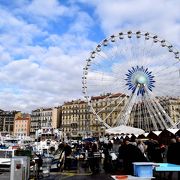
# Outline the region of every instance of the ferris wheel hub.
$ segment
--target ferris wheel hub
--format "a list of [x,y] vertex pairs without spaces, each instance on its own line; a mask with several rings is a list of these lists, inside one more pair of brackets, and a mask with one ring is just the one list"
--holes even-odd
[[137,84],[138,84],[142,85],[147,83],[147,78],[143,75],[139,75],[136,79]]
[[154,76],[153,76],[151,71],[149,71],[147,67],[146,70],[142,65],[141,67],[137,66],[135,67],[132,67],[132,69],[128,70],[128,74],[126,74],[127,78],[125,79],[127,82],[127,84],[125,84],[129,87],[128,89],[133,91],[133,93],[135,92],[136,88],[139,88],[138,92],[137,90],[137,95],[142,94],[140,95],[144,95],[145,91],[144,87],[146,86],[151,92],[155,82],[154,80]]

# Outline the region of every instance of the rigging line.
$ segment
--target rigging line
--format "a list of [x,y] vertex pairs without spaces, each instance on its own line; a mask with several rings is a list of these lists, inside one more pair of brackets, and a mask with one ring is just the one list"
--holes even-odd
[[[146,45],[146,41],[145,41],[141,38],[139,38],[135,37],[134,43],[135,41],[134,46],[134,52],[136,59],[136,60],[140,58],[138,57],[141,57],[143,59],[144,55],[143,52],[146,47],[145,43]],[[143,63],[143,62],[142,60],[142,65]]]
[[132,108],[132,112],[131,123],[132,128],[134,125],[135,119],[136,111],[138,104],[139,103],[135,103],[134,106],[134,112]]
[[152,95],[153,99],[158,106],[161,111],[162,111],[166,118],[166,120],[168,120],[172,127],[176,127],[175,123],[174,123],[167,113],[165,111],[163,108],[158,102],[155,98],[152,92],[151,93],[151,97]]
[[[158,71],[160,72],[155,74],[153,72],[153,75],[156,75],[154,76],[160,78],[158,79],[165,77],[162,75],[167,75],[172,74],[172,76],[175,72],[175,75],[178,75],[179,69],[176,68],[178,67],[169,67],[169,69],[165,71],[164,70],[162,71]],[[158,76],[156,76],[157,74]]]
[[[123,112],[127,105],[130,100],[130,98],[131,100],[133,95],[132,93],[125,103],[124,107],[122,108],[114,122],[113,127],[116,123],[116,126],[118,126],[122,124],[120,121],[121,121],[121,117]],[[118,122],[119,119],[119,124]]]
[[168,75],[166,76],[161,75],[160,77],[156,77],[154,78],[156,82],[166,80],[170,80],[175,79],[180,80],[180,76],[179,78],[176,73],[174,77],[170,76],[172,77],[168,78],[170,74],[171,75],[173,74],[171,73],[167,73],[163,75]]
[[[129,125],[133,127],[133,123],[135,118],[136,109],[137,103],[134,103],[132,109],[130,113],[129,121],[127,124],[127,126],[129,122],[129,124]],[[134,113],[134,117],[133,115]]]
[[[122,86],[122,89],[119,85],[118,87],[118,83],[117,82],[115,86],[112,86],[112,84],[109,85],[101,84],[102,85],[90,84],[86,86],[92,90],[86,92],[90,92],[94,90],[99,91],[100,93],[107,92],[112,92],[110,93],[119,91],[120,87],[121,88],[121,92],[123,93],[128,92],[128,88],[127,90],[128,87],[124,86]],[[95,87],[98,89],[94,89]],[[93,89],[93,90],[91,89],[92,87]]]
[[[154,55],[152,59],[151,58],[151,62],[154,62],[154,63],[150,65],[153,67],[160,67],[167,64],[169,61],[166,61],[170,59],[169,55],[170,56],[169,52],[168,54],[166,53],[167,54],[155,55],[157,56]],[[156,57],[156,61],[155,60],[155,56]],[[154,71],[157,72],[159,71]],[[162,62],[164,63],[161,63]]]
[[[157,121],[161,127],[162,130],[163,128],[162,124],[159,120],[158,115],[159,115],[157,111],[156,110],[156,109],[153,105],[152,100],[151,102],[151,97],[149,96],[147,96],[147,90],[145,95],[148,100],[147,102],[148,104],[155,116]],[[156,112],[157,112],[157,113],[156,114]]]
[[[97,69],[89,68],[89,72],[92,73],[96,73],[104,75],[111,76],[112,77],[113,76],[117,76],[118,74],[118,77],[122,77],[120,76],[124,75],[124,72],[123,74],[112,72],[108,74],[108,72],[106,71],[98,71]],[[107,70],[106,68],[105,70]]]
[[[126,57],[125,55],[126,59],[127,61],[128,59],[127,64],[130,68],[132,65],[133,64],[129,61],[132,59],[132,54],[129,53],[130,49],[129,46],[129,42],[128,44],[127,39],[124,38],[123,40],[125,41],[124,46],[127,48],[124,48],[125,52]],[[128,38],[127,36],[126,38]]]
[[[173,65],[177,63],[178,63],[178,59],[176,63],[176,61],[175,57],[171,55],[173,55],[173,54],[168,52],[168,53],[161,55],[159,55],[161,56],[156,58],[160,60],[158,61],[157,62],[157,63],[152,66],[158,66],[156,67],[161,66],[164,67],[162,66],[168,67]],[[160,64],[158,63],[163,62]],[[157,70],[156,72],[158,72]]]
[[108,53],[112,48],[113,50],[113,47],[111,43],[109,42],[107,46],[105,47],[106,46],[101,46],[103,47],[100,52],[96,52],[96,53],[98,56],[99,57],[103,59],[104,60],[109,60],[110,59],[111,61],[113,56],[115,56],[111,54],[113,53]]
[[117,57],[120,55],[117,53],[121,52],[122,47],[119,46],[121,45],[120,42],[121,44],[120,39],[116,41],[115,42],[117,48],[116,51],[116,57]]
[[[154,89],[159,89],[159,90],[163,89],[162,90],[163,92],[167,92],[171,94],[174,92],[180,92],[179,85],[175,83],[171,84],[168,84],[169,85],[173,86],[171,87],[169,87],[167,88],[167,84],[166,84],[164,83],[158,83],[160,84],[156,85]],[[164,89],[161,88],[166,88]]]
[[[107,70],[107,67],[103,67],[103,66],[107,66],[108,62],[109,61],[105,61],[105,59],[103,59],[99,62],[92,62],[90,63],[92,64],[88,65],[90,70],[94,71],[99,68],[102,69],[104,68],[104,70]],[[111,66],[113,65],[112,63]],[[97,60],[98,60],[98,59],[97,58]]]
[[[164,67],[166,68],[161,69],[161,71],[163,71],[169,69],[169,66]],[[173,66],[177,67],[175,65],[179,63],[180,62],[176,62],[172,64],[171,67]],[[153,71],[153,75],[155,75],[159,74],[160,71],[158,71],[154,73]]]
[[141,126],[141,130],[143,127],[143,120],[142,107],[142,102],[141,100],[140,107],[140,117],[141,125],[140,123]]
[[[152,108],[153,112],[157,118],[156,118],[158,123],[159,123],[161,129],[164,129],[164,126],[166,129],[166,124],[164,123],[164,119],[163,119],[161,114],[157,108],[156,107],[151,98],[148,94],[147,89],[146,91],[146,95],[149,100],[149,102],[148,100],[149,104]],[[161,122],[162,120],[163,124]]]
[[148,58],[144,55],[146,55],[145,51],[146,53],[146,47],[147,49],[146,45],[147,46],[146,42],[148,41],[144,40],[143,39],[143,44],[142,42],[140,43],[144,45],[142,46],[144,47],[139,48],[139,56],[140,58],[142,53],[142,65],[145,66],[147,65],[146,59]]
[[[96,78],[88,78],[89,81],[102,81],[102,77],[101,79],[96,79],[98,78],[94,79]],[[107,82],[111,81],[109,82],[113,81],[109,79],[104,79],[103,77],[103,81]],[[117,80],[116,79],[116,81],[117,81]]]
[[101,86],[99,85],[108,86],[106,87],[113,85],[115,85],[117,87],[122,88],[126,86],[126,85],[125,81],[124,83],[117,80],[112,81],[108,81],[98,80],[99,81],[92,80],[87,81],[89,82],[84,82],[84,85],[91,86]]
[[138,41],[139,39],[138,43],[135,48],[136,48],[136,64],[137,62],[139,66],[144,66],[145,65],[145,61],[146,59],[143,52],[145,48],[146,48],[144,44],[146,43],[142,43],[139,38]]
[[[116,118],[115,118],[112,126],[114,127],[116,123],[116,127],[117,125],[117,121],[121,115],[123,108],[123,104],[120,109],[120,106],[119,109],[117,111],[118,114],[117,114]],[[125,105],[127,100],[128,102],[128,100],[127,98],[125,101],[124,99],[124,103]]]
[[127,105],[127,107],[125,108],[123,113],[122,116],[124,123],[124,125],[126,125],[128,121],[130,113],[131,113],[132,109],[132,108],[137,97],[137,93],[139,89],[139,87],[136,87],[136,89],[134,93],[132,93],[132,97]]
[[[107,105],[105,106],[99,111],[96,113],[98,114],[106,108],[116,101],[120,98],[121,98],[123,94],[121,94],[121,95],[117,97],[117,98],[112,101],[110,101],[109,105],[107,101]],[[128,97],[127,96],[123,96],[125,97],[120,101],[120,103],[119,102],[116,107],[120,105],[119,104],[124,100],[124,98]]]
[[[163,65],[167,65],[165,66],[168,67],[172,64],[166,64],[169,62],[173,63],[171,61],[167,61],[170,59],[172,59],[172,57],[169,58],[169,56],[172,54],[168,53],[169,54],[165,53],[167,54],[159,55],[160,57],[157,56],[157,58],[155,55],[151,57],[152,61],[150,62],[155,61],[155,59],[159,59],[157,60],[159,61],[156,60],[156,61],[157,63],[152,64],[151,62],[150,66],[150,67],[155,68],[153,67],[158,67],[162,66],[163,68]],[[159,72],[159,70],[156,70],[152,73],[154,74],[158,74]],[[163,57],[167,59],[167,60],[163,59],[162,60]],[[160,62],[162,62],[163,60],[163,63],[160,64]]]
[[169,72],[168,74],[168,72],[163,74],[159,74],[158,78],[156,75],[154,79],[157,81],[169,80],[173,80],[174,78],[178,80],[180,80],[180,77],[178,77],[178,71],[172,71],[174,72]]
[[[126,84],[126,80],[124,79],[120,79],[117,77],[111,77],[111,79],[106,79],[102,76],[102,77],[97,78],[99,79],[91,79],[93,78],[89,79],[90,78],[86,79],[90,81],[95,81],[95,80],[100,81],[104,82],[102,81],[109,82],[109,81],[112,82],[110,81],[114,82],[118,82],[120,84],[124,84],[125,85]],[[87,82],[86,80],[85,82]]]
[[[119,106],[120,103],[124,102],[122,101],[126,99],[124,98],[123,98],[123,99],[121,102],[120,101],[118,105],[113,109],[118,108],[116,107]],[[106,118],[102,120],[105,121],[109,116]],[[101,112],[96,113],[99,114]],[[111,112],[110,114],[112,114]],[[95,111],[96,111],[96,110],[95,109]],[[113,111],[114,111],[115,110],[113,110]]]
[[141,129],[145,128],[144,127],[143,124],[144,126],[144,121],[143,117],[144,119],[143,114],[143,107],[142,96],[140,99],[140,115],[141,125]]
[[[154,108],[157,113],[157,114],[159,117],[161,121],[158,122],[160,122],[163,127],[163,128],[161,127],[162,130],[164,127],[167,129],[168,127],[165,121],[164,120],[163,116],[162,118],[162,113],[158,107],[156,103],[155,104],[153,100],[150,96],[149,98]],[[147,94],[148,96],[150,95],[148,94]],[[162,122],[163,123],[161,123],[161,122]]]
[[121,51],[121,48],[118,43],[121,41],[118,39],[114,42],[112,42],[112,43],[113,57],[117,57],[120,55],[117,53]]
[[[133,106],[134,108],[133,110],[133,107],[131,111],[133,122],[134,120],[134,125],[132,126],[139,128],[138,123],[138,111],[139,103],[137,99],[138,99],[138,97],[137,95],[136,101]],[[132,114],[132,112],[133,112],[133,113]],[[134,115],[134,116],[133,117],[133,115]],[[136,125],[135,126],[135,124],[136,124]]]
[[[111,93],[108,95],[107,94],[105,95],[106,97],[102,99],[102,102],[105,102],[113,96],[119,93]],[[120,93],[122,96],[128,96],[122,93]],[[118,99],[120,97],[122,97],[120,96],[118,97],[116,98]],[[126,88],[125,86],[124,91]]]
[[103,124],[106,128],[110,128],[110,127],[107,123],[103,121],[99,115],[98,115],[94,109],[90,103],[90,106],[93,114],[96,115],[97,119],[100,123],[104,123]]
[[141,128],[141,124],[140,115],[140,110],[139,112],[140,106],[140,102],[137,102],[138,105],[137,110],[137,127],[140,128]]
[[101,59],[101,57],[103,61],[108,59],[108,55],[107,57],[106,53],[104,53],[104,47],[103,50],[99,51],[101,52],[97,52],[95,53],[99,56],[97,57]]
[[[118,81],[118,79],[113,80],[115,81],[105,81],[101,80],[100,83],[101,81],[101,85],[105,86],[109,86],[115,84],[116,82],[116,86],[118,83],[118,85],[122,84],[124,87],[125,83],[124,82],[124,86],[122,82]],[[90,85],[95,85],[100,86],[99,81],[98,82],[94,82],[94,84],[91,83],[93,83],[93,79],[92,81],[88,82],[85,83],[89,86]],[[107,83],[108,83],[108,84],[107,85]]]
[[130,43],[131,47],[130,45],[131,59],[132,57],[131,62],[131,66],[134,66],[134,62],[137,61],[136,56],[134,51],[135,45],[135,39],[133,38],[131,38],[129,39]]
[[[173,127],[175,125],[170,122],[173,120],[170,120],[171,119],[168,114],[167,114],[163,108],[157,101],[153,100],[158,108],[160,109],[167,119],[167,117],[167,115],[169,119],[168,120],[168,121],[166,119],[166,122],[164,121],[162,122],[169,123],[168,122],[169,120],[169,122]],[[166,127],[167,125],[166,129],[169,128],[167,124]]]
[[[178,89],[174,88],[175,89],[169,89],[165,88],[167,89],[163,88],[161,87],[163,86],[158,87],[160,86],[156,86],[156,87],[157,91],[158,89],[160,90],[160,95],[159,96],[162,94],[166,96],[170,95],[168,94],[171,93],[171,97],[174,93],[174,96],[177,96],[178,91],[179,93]],[[157,92],[156,90],[156,94],[158,94],[158,91]]]
[[110,113],[108,114],[104,120],[105,122],[109,117],[116,109],[124,100],[126,98],[123,98],[118,104],[118,105],[114,107]]
[[[108,59],[107,59],[108,61],[113,61],[114,56],[115,57],[114,49],[115,49],[114,45],[112,43],[114,43],[112,42],[112,43],[111,42],[108,44],[109,46],[105,46],[108,47],[108,49],[106,49],[106,51],[103,51],[104,52],[104,54],[107,54]],[[103,49],[104,50],[105,48]],[[109,51],[108,51],[109,50]],[[105,53],[106,52],[106,53]]]
[[[170,114],[167,112],[168,110],[167,111],[164,109],[168,106],[173,105],[174,107],[174,104],[170,104],[170,103],[171,102],[167,102],[169,101],[164,99],[164,100],[157,99],[159,100],[159,102],[163,108],[166,112],[167,114]],[[170,110],[173,111],[175,113],[177,113],[177,110],[173,109]],[[167,105],[168,103],[169,103],[169,105]],[[172,117],[170,115],[168,116]],[[176,107],[176,104],[175,105]],[[180,113],[179,112],[179,114],[180,114]]]
[[156,118],[152,112],[152,111],[151,107],[150,107],[147,99],[145,97],[144,99],[146,103],[145,102],[146,109],[147,109],[150,116],[150,119],[152,123],[154,128],[156,129],[154,130],[158,130],[157,123],[156,125],[155,118]]
[[[144,57],[148,56],[146,57],[150,57],[150,53],[152,53],[152,50],[154,46],[154,41],[153,43],[152,39],[151,39],[147,40],[144,40],[150,43],[150,47],[151,48],[146,48],[146,54],[145,52],[146,56]],[[152,41],[150,42],[149,40],[150,40]]]
[[[167,86],[167,83],[159,82],[158,81],[158,86],[164,85]],[[175,83],[171,83],[173,84],[168,84],[170,87],[171,85],[174,86],[176,85],[177,88],[178,86],[179,88],[180,84],[179,85]],[[169,78],[169,80],[170,80],[170,79]],[[174,80],[174,79],[173,78],[173,80]]]
[[128,42],[129,48],[128,48],[130,53],[130,57],[129,61],[132,67],[133,65],[134,56],[133,51],[133,46],[132,39],[133,37],[129,38],[128,37]]
[[[148,113],[145,105],[143,104],[145,103],[144,100],[144,96],[142,96],[143,109],[141,110],[143,110],[144,120],[146,123],[144,124],[148,126],[147,127],[148,131],[150,131],[150,126],[148,117]],[[149,114],[149,116],[150,116],[150,115]]]

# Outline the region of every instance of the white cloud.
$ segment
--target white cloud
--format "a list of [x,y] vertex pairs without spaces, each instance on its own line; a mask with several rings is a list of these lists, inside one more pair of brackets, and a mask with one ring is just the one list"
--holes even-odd
[[[93,41],[100,36],[100,33],[108,35],[122,30],[137,29],[153,32],[160,35],[178,46],[180,38],[180,24],[179,11],[178,7],[179,3],[177,0],[171,1],[162,0],[158,1],[142,0],[134,1],[130,0],[122,1],[109,0],[100,1],[86,1],[82,0],[76,1],[68,1],[66,5],[62,1],[52,0],[48,0],[20,1],[15,4],[13,3],[12,7],[0,5],[0,24],[1,28],[0,45],[0,95],[1,101],[0,108],[9,109],[19,109],[23,111],[30,111],[36,107],[45,106],[51,106],[61,104],[65,101],[82,97],[81,88],[81,83],[82,69],[90,52],[98,43]],[[94,40],[91,36],[92,34],[96,36]],[[166,10],[171,9],[171,13]],[[80,3],[84,3],[82,7]]]
[[[180,33],[180,21],[179,10],[180,4],[179,0],[170,1],[166,0],[158,0],[160,1],[152,0],[125,0],[119,1],[113,0],[109,1],[107,0],[102,1],[101,0],[97,1],[92,1],[88,3],[92,4],[96,8],[95,12],[99,18],[99,21],[103,30],[105,31],[108,36],[116,32],[127,30],[142,30],[157,34],[174,43],[179,47]],[[86,1],[83,2],[86,3]]]
[[31,4],[29,4],[29,5],[26,9],[28,13],[38,16],[40,16],[48,18],[55,18],[53,17],[64,15],[64,14],[69,12],[67,7],[66,7],[62,5],[60,5],[60,3],[56,0],[45,0],[47,1],[41,0],[33,0]]

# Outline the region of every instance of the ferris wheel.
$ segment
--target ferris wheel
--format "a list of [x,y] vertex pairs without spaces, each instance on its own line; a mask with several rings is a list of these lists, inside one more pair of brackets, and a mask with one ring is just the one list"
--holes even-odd
[[136,31],[138,32],[127,31],[129,32],[122,32],[112,35],[101,42],[97,46],[87,59],[83,70],[82,85],[84,96],[87,100],[90,108],[96,119],[107,128],[122,125],[132,126],[145,129],[147,131],[176,127],[171,115],[173,110],[169,113],[167,99],[180,99],[180,61],[179,52],[170,43],[156,35],[146,32]]

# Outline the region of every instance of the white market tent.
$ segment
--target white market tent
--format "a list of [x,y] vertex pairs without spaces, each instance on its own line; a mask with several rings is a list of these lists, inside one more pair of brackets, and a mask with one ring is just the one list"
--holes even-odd
[[162,131],[151,131],[157,136],[159,136]]
[[178,133],[179,129],[168,129],[166,130],[172,133],[172,134],[176,134],[177,131]]
[[145,133],[145,131],[141,129],[132,127],[130,126],[121,125],[116,127],[110,128],[105,130],[106,133],[113,134],[129,134],[140,135]]

